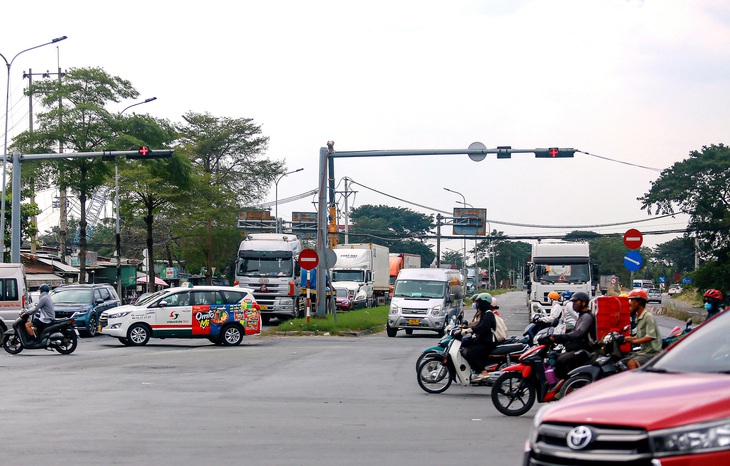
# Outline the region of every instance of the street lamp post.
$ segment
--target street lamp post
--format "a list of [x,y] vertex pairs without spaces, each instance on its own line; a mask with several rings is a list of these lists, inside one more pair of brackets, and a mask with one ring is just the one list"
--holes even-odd
[[[116,266],[117,288],[117,293],[120,299],[123,299],[122,290],[121,257],[121,243],[120,220],[120,206],[119,195],[118,172],[118,164],[115,159],[115,201],[116,217],[115,234],[117,263]],[[128,106],[119,112],[120,117],[126,110],[135,106],[151,102],[157,99],[156,97],[152,97]]]
[[4,143],[2,177],[2,192],[0,219],[0,234],[2,241],[0,241],[0,263],[4,262],[5,242],[5,221],[6,199],[6,178],[7,158],[8,154],[7,150],[8,142],[8,125],[9,105],[10,77],[11,67],[15,59],[20,55],[28,51],[65,40],[68,36],[64,36],[53,39],[49,42],[26,49],[18,52],[9,62],[4,55],[0,53],[0,57],[2,57],[5,62],[7,69],[6,102],[5,111]]
[[295,170],[281,174],[275,181],[275,211],[276,229],[276,233],[280,233],[279,223],[278,210],[278,184],[281,179],[286,176],[290,174],[298,172],[303,170],[305,168],[300,168]]

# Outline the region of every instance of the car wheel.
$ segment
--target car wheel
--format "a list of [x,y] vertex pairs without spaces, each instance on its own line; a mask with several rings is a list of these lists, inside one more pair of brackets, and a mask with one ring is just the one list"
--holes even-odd
[[70,354],[74,352],[77,347],[78,341],[76,333],[73,328],[65,328],[60,331],[63,336],[62,344],[54,348],[61,354]]
[[418,368],[417,373],[417,379],[420,387],[428,393],[441,393],[448,389],[451,384],[453,378],[449,364],[445,364],[442,358],[435,358],[433,359],[425,359]]
[[386,328],[387,336],[390,337],[395,337],[397,333],[398,329],[397,328],[393,328],[386,324]]
[[242,329],[239,325],[231,324],[225,327],[224,327],[221,335],[221,339],[222,343],[226,346],[232,346],[239,345],[243,338],[243,333]]
[[530,410],[534,404],[536,399],[536,390],[533,384],[523,378],[521,372],[510,371],[502,374],[495,382],[491,390],[491,397],[494,405],[498,411],[505,415],[512,416],[519,416],[524,414]]
[[85,332],[86,336],[91,337],[95,337],[98,332],[98,316],[92,312],[89,316],[88,321]]
[[130,346],[141,346],[147,344],[150,338],[150,331],[148,327],[143,324],[139,323],[131,326],[128,331],[127,336]]

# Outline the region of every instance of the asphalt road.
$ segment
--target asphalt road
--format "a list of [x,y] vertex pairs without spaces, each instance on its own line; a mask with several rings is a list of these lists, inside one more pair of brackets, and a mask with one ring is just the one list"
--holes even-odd
[[[106,336],[81,340],[76,353],[66,356],[43,350],[27,350],[13,357],[0,350],[0,389],[2,394],[0,436],[2,463],[81,465],[118,464],[172,464],[361,465],[386,464],[415,465],[444,463],[509,465],[520,464],[522,447],[539,404],[523,417],[513,418],[502,416],[492,406],[488,388],[452,386],[443,394],[425,394],[417,384],[414,363],[421,351],[437,342],[435,333],[399,334],[391,339],[383,333],[361,337],[247,337],[240,347],[218,347],[205,340],[152,340],[146,347],[126,347]],[[500,295],[500,310],[512,334],[520,334],[527,323],[523,292]]]

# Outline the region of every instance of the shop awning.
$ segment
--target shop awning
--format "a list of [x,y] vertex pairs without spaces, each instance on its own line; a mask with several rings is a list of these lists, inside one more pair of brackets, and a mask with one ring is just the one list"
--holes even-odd
[[62,277],[52,274],[26,274],[26,281],[29,288],[36,288],[43,284],[47,284],[52,287],[63,285],[65,283]]

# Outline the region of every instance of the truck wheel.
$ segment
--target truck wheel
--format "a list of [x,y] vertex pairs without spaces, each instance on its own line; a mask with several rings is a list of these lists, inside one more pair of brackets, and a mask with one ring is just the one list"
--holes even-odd
[[387,323],[386,325],[386,330],[388,337],[395,337],[397,333],[398,329],[396,327],[395,329],[390,327]]

